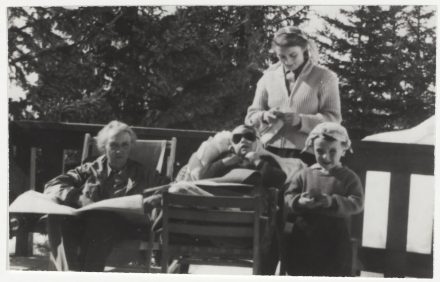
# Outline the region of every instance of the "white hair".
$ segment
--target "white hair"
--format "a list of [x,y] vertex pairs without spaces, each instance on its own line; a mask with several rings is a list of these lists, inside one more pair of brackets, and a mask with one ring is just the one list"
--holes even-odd
[[137,137],[133,130],[132,131],[131,127],[124,123],[116,120],[113,120],[103,127],[98,133],[96,138],[97,140],[97,146],[98,150],[102,153],[105,152],[105,147],[107,143],[108,139],[111,135],[112,134],[118,134],[124,132],[128,133],[130,135],[131,143],[134,144],[137,139]]

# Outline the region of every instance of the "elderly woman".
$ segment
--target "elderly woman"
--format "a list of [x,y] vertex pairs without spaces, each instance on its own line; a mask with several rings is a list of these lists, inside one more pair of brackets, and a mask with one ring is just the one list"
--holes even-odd
[[[145,167],[129,158],[130,151],[136,139],[136,135],[127,124],[117,121],[113,121],[108,124],[98,133],[97,140],[98,147],[102,153],[96,160],[86,163],[51,180],[45,186],[44,193],[51,196],[55,200],[62,204],[77,208],[106,199],[143,193],[143,189],[168,183],[170,181],[153,169]],[[73,270],[78,271],[103,271],[105,266],[105,260],[112,250],[114,243],[123,238],[133,235],[139,227],[135,226],[116,214],[110,212],[96,211],[89,211],[78,217],[66,217],[50,215],[48,219],[48,226],[49,242],[51,253],[51,259],[56,270],[63,271]],[[161,196],[152,196],[143,200],[148,211],[153,206],[160,205]]]
[[267,69],[258,83],[253,103],[249,108],[245,119],[246,123],[258,128],[266,145],[266,149],[282,157],[301,158],[308,166],[316,162],[311,150],[300,154],[304,147],[304,143],[310,131],[318,124],[325,121],[341,122],[340,98],[339,94],[338,79],[334,72],[317,63],[316,49],[312,40],[299,28],[292,26],[280,28],[275,34],[272,41],[272,49],[278,58],[278,62]]

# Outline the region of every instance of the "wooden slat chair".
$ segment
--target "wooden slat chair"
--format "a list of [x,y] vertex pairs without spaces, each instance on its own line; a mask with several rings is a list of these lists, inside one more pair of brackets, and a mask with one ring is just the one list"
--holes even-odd
[[[161,269],[164,274],[169,271],[170,261],[174,261],[171,265],[177,261],[182,264],[228,265],[239,266],[252,266],[253,274],[260,274],[260,257],[261,221],[262,209],[260,196],[251,197],[199,196],[173,194],[166,192],[163,199],[163,220]],[[243,244],[228,244],[214,243],[220,238],[226,238],[250,243],[248,247]],[[202,242],[207,242],[206,246]]]
[[[130,158],[139,162],[146,166],[155,167],[161,173],[167,176],[172,180],[173,176],[173,171],[176,153],[176,147],[177,139],[174,137],[169,140],[137,140],[130,154]],[[45,228],[47,215],[42,217],[38,214],[27,214],[23,215],[17,214],[10,219],[10,225],[14,232],[10,237],[15,236],[18,232],[26,233],[26,240],[30,242],[26,246],[32,246],[32,236],[27,236],[31,233],[47,233]],[[150,265],[153,248],[158,248],[158,244],[154,242],[154,234],[152,231],[145,237],[149,237],[149,240],[135,241],[135,243],[125,241],[116,246],[115,250],[109,257],[108,262],[118,264],[117,255],[123,254],[122,250],[126,249],[139,250],[146,250],[146,272],[150,272]],[[96,139],[87,133],[84,138],[82,155],[81,156],[81,163],[94,159],[100,154],[96,146]],[[36,158],[36,149],[31,150],[31,166],[30,175],[31,189],[35,190]],[[32,250],[26,250],[26,252],[22,251],[18,252],[22,254],[32,255]],[[64,162],[61,172],[65,172]]]
[[[170,182],[173,178],[173,171],[175,159],[177,139],[174,137],[169,140],[144,140],[138,139],[131,150],[129,158],[142,164],[146,167],[155,167],[158,172],[163,174],[170,178]],[[119,265],[121,260],[133,258],[133,254],[137,251],[145,251],[146,256],[145,261],[146,272],[150,272],[152,253],[153,249],[159,249],[159,244],[155,242],[156,238],[152,228],[148,234],[145,234],[146,236],[145,240],[125,240],[114,247],[114,249],[107,260],[107,265]],[[87,133],[84,139],[83,150],[81,158],[81,164],[100,155],[96,145],[96,138]]]

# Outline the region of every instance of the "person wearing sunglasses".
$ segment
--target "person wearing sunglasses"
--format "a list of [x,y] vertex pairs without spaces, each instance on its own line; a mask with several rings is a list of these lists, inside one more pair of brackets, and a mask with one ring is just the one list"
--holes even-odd
[[258,170],[261,175],[261,182],[264,187],[272,187],[281,188],[286,180],[286,175],[280,167],[277,161],[269,155],[261,155],[256,152],[257,144],[257,132],[253,127],[246,125],[239,125],[232,131],[231,144],[229,151],[224,152],[218,156],[215,160],[207,165],[201,178],[213,178],[223,176],[235,168],[245,168]]
[[290,157],[299,158],[307,164],[310,165],[316,162],[312,150],[301,153],[304,148],[307,136],[316,125],[326,121],[341,123],[341,111],[338,79],[335,73],[323,66],[317,63],[317,52],[314,42],[300,29],[294,26],[289,26],[279,29],[274,36],[272,42],[272,51],[276,55],[278,62],[269,67],[258,82],[253,102],[248,109],[245,123],[254,126],[259,130],[267,150],[282,157]]
[[[258,139],[256,130],[252,126],[246,125],[240,125],[232,130],[230,150],[221,154],[210,163],[207,164],[203,173],[200,178],[202,179],[209,178],[214,178],[223,176],[232,170],[238,168],[244,168],[253,169],[259,171],[261,177],[258,184],[265,188],[273,187],[282,190],[287,176],[276,159],[270,155],[257,150],[259,140]],[[262,250],[261,263],[261,275],[273,275],[276,269],[279,257],[278,241],[275,234],[276,230],[270,223],[271,227],[267,229],[264,237]]]

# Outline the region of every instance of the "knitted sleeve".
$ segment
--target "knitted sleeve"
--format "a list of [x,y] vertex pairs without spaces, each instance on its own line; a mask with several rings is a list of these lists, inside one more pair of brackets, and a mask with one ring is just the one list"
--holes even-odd
[[268,93],[265,84],[264,76],[258,81],[253,103],[248,107],[247,114],[245,118],[245,123],[254,126],[258,128],[262,125],[263,121],[263,112],[268,109]]
[[335,73],[328,70],[326,70],[323,75],[318,86],[319,88],[318,95],[319,101],[318,112],[315,114],[300,114],[301,124],[300,131],[308,133],[318,124],[326,121],[341,122],[342,119],[341,114],[340,98],[339,87],[339,81]]
[[350,171],[350,174],[345,183],[347,189],[345,195],[341,195],[335,194],[331,195],[333,204],[332,205],[333,207],[329,213],[329,215],[338,216],[344,217],[359,213],[363,210],[364,200],[364,195],[362,185],[360,180],[358,176],[354,172]]

